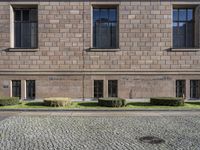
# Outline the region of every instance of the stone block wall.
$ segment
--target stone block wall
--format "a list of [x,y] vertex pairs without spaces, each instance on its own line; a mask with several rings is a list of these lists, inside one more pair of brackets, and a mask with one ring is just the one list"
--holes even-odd
[[[172,51],[172,18],[173,6],[181,5],[196,6],[195,45],[199,47],[200,39],[198,38],[200,34],[199,25],[200,12],[199,9],[200,2],[195,0],[131,0],[110,0],[106,1],[102,0],[80,0],[72,1],[68,0],[64,1],[60,0],[56,1],[51,0],[19,1],[4,0],[0,2],[0,77],[1,85],[5,82],[16,78],[24,80],[28,79],[35,79],[37,84],[37,93],[38,97],[54,96],[64,95],[62,96],[81,97],[93,97],[93,79],[100,76],[106,79],[117,77],[120,81],[120,95],[124,97],[146,97],[153,96],[159,93],[160,95],[173,96],[174,92],[173,88],[175,78],[174,76],[182,78],[182,75],[190,75],[196,78],[200,73],[200,52],[193,49],[185,51]],[[119,14],[119,50],[111,52],[104,50],[99,52],[91,51],[92,43],[92,7],[97,5],[117,5]],[[19,51],[10,51],[12,40],[12,28],[11,23],[13,18],[11,16],[12,7],[18,5],[38,5],[38,49],[33,51],[30,49]],[[10,89],[6,90],[1,86],[0,94],[5,95],[9,95]],[[60,77],[61,74],[63,80],[57,80],[53,81],[48,78],[52,76]],[[163,78],[162,75],[169,75],[170,79],[158,80],[154,80],[154,78]],[[155,92],[147,90],[156,85]],[[87,86],[86,91],[83,90],[83,86]],[[138,74],[143,76],[138,80]],[[141,93],[142,89],[146,93]],[[162,86],[165,83],[166,87]]]

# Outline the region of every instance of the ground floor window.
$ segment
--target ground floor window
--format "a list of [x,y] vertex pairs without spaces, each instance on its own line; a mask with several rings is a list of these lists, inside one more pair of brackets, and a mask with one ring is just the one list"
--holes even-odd
[[190,98],[194,98],[195,99],[200,98],[200,80],[191,80],[190,83]]
[[35,85],[35,80],[27,80],[26,83],[26,98],[29,99],[35,99],[35,92],[36,94],[35,88],[36,90]]
[[185,97],[186,95],[185,90],[186,92],[186,81],[184,80],[176,80],[176,97]]
[[21,81],[19,80],[12,80],[12,97],[17,97],[21,98]]
[[94,98],[98,98],[103,97],[103,80],[94,80]]
[[118,81],[116,80],[108,80],[108,97],[118,97]]

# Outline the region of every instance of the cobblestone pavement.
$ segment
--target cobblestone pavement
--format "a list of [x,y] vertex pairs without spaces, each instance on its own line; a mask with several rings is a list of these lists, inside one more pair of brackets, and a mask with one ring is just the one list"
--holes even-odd
[[[86,116],[42,115],[16,115],[0,121],[0,149],[3,150],[72,150],[113,150],[117,149],[122,150],[200,150],[200,115],[193,115],[185,116],[181,115],[175,116],[169,116],[165,115],[155,116],[152,115],[148,116],[143,115],[141,116],[137,115],[133,116]],[[139,138],[145,136],[156,136],[166,141],[161,144],[150,144],[139,141]]]

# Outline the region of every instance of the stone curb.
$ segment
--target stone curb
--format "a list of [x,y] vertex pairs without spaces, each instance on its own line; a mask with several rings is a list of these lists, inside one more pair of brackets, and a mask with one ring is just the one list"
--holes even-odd
[[79,111],[84,112],[90,112],[92,111],[97,112],[101,112],[105,111],[110,112],[108,111],[113,112],[124,112],[128,111],[126,112],[135,111],[147,111],[145,112],[152,111],[167,111],[165,112],[174,111],[185,111],[200,112],[200,109],[41,109],[37,108],[39,109],[26,108],[23,108],[19,109],[0,109],[0,113],[2,111],[19,111],[36,112],[40,111],[49,112],[47,111],[52,112],[79,112]]

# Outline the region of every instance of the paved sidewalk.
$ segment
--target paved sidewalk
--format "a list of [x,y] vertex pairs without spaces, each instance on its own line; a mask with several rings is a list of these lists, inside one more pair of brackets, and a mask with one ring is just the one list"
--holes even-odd
[[[140,150],[199,150],[200,144],[200,112],[189,112],[184,111],[176,112],[172,111],[168,112],[164,111],[140,112],[84,112],[74,112],[24,112],[16,113],[14,112],[7,114],[7,112],[0,112],[0,115],[5,116],[6,114],[10,117],[0,121],[0,149],[5,150],[73,150]],[[149,137],[163,140],[160,144],[150,140],[142,141],[140,139],[150,138]]]

